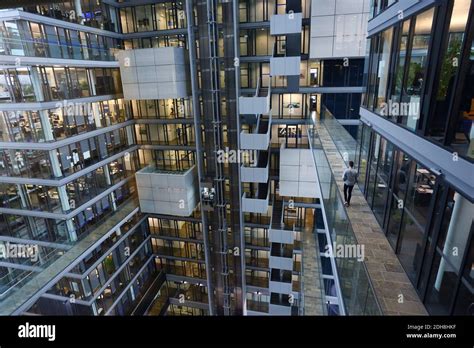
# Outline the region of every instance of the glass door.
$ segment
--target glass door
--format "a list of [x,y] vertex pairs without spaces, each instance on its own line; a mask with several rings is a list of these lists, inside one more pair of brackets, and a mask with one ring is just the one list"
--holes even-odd
[[425,231],[426,238],[423,262],[422,260],[421,270],[418,275],[417,280],[417,289],[422,296],[422,298],[426,291],[431,265],[432,264],[435,251],[435,247],[433,240],[438,237],[438,232],[443,216],[443,210],[447,197],[447,193],[445,181],[440,176],[437,180],[434,192],[436,198],[432,205],[430,214],[431,218],[430,222],[426,227],[426,233]]

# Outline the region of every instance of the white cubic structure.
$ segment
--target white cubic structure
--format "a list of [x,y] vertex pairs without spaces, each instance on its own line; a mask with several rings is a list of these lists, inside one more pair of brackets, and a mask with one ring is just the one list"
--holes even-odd
[[302,30],[302,13],[287,13],[289,14],[275,15],[270,16],[270,34],[273,35],[300,34]]
[[318,177],[311,150],[309,149],[290,149],[282,147],[280,151],[280,196],[312,198],[319,198],[318,183]]
[[270,68],[271,76],[299,76],[300,74],[301,56],[297,56],[293,57],[270,57]]
[[239,96],[239,111],[241,115],[255,115],[268,114],[270,110],[270,92],[268,95],[263,97],[255,96],[251,97],[247,97]]
[[179,99],[190,96],[190,82],[188,54],[184,48],[176,47],[163,47],[159,48],[153,48],[125,50],[118,53],[122,83],[123,87],[124,99],[131,100]]
[[366,53],[367,27],[369,12],[369,0],[312,0],[311,7],[311,28],[310,59],[323,59],[338,58],[363,57]]
[[195,166],[186,171],[166,171],[157,169],[153,167],[147,167],[137,172],[136,177],[141,211],[145,213],[184,216],[191,216],[198,203],[197,180],[197,171]]

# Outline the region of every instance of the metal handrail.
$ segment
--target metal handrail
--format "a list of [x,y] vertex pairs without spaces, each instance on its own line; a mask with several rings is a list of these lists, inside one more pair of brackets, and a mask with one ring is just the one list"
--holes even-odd
[[[376,294],[373,284],[368,272],[367,267],[363,260],[361,263],[366,276],[368,285],[368,289],[372,292],[375,303],[379,312],[382,313],[381,306]],[[355,236],[350,219],[347,216],[346,208],[344,208],[344,212],[346,216],[347,226],[348,231],[350,231],[353,237],[357,242],[357,238]],[[339,190],[336,190],[336,199],[338,199],[341,206],[343,206],[342,202],[342,198]],[[329,169],[329,173],[331,181],[332,182],[336,183],[333,171]],[[323,151],[325,159],[329,167],[329,161],[325,152]],[[310,134],[310,129],[308,129],[308,136],[311,140],[312,138]],[[370,292],[366,291],[366,300],[369,293]],[[330,226],[326,226],[327,229]],[[310,140],[310,145],[312,143]],[[319,177],[319,171],[318,174]],[[311,121],[310,124],[311,126]],[[312,149],[312,144],[311,146]],[[327,241],[330,242],[332,241]]]

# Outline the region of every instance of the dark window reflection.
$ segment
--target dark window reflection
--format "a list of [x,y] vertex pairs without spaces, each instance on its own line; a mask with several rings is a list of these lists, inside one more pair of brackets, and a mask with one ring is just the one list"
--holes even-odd
[[410,279],[414,282],[416,278],[417,273],[420,268],[423,254],[422,244],[423,238],[423,229],[413,218],[413,217],[409,212],[405,210],[402,223],[400,249],[399,258]]
[[458,276],[451,265],[438,253],[436,253],[431,273],[430,282],[429,281],[426,304],[431,315],[448,315],[452,301],[454,297],[456,284],[458,280]]
[[470,59],[467,63],[469,66],[462,93],[461,105],[454,128],[454,132],[449,135],[448,144],[461,155],[471,158],[474,158],[474,127],[472,127],[474,120],[474,40],[471,47],[471,54]]

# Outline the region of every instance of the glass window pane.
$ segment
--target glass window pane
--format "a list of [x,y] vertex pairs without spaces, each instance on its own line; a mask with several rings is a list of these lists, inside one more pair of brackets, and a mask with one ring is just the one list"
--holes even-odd
[[461,266],[463,256],[465,252],[471,230],[474,213],[474,205],[461,195],[453,190],[450,190],[447,203],[445,208],[437,245],[439,250],[450,262],[457,271],[459,271]]
[[461,107],[457,116],[457,122],[448,142],[454,150],[460,154],[470,158],[474,158],[474,129],[473,125],[474,115],[474,39],[471,45],[471,53],[469,61],[467,63],[469,67],[462,91]]
[[411,130],[416,130],[418,124],[420,113],[421,94],[426,78],[426,67],[428,60],[428,54],[435,9],[433,8],[416,16],[414,34],[411,39],[412,47],[410,53],[410,59],[408,63],[408,73],[402,96],[402,102],[408,103],[408,115],[401,115],[401,123]]
[[436,177],[427,170],[427,169],[416,163],[410,169],[407,196],[405,200],[405,206],[413,215],[420,225],[425,226],[428,220],[430,211],[430,204],[433,196]]
[[362,192],[365,192],[365,183],[367,171],[368,159],[368,154],[371,135],[372,133],[370,128],[364,125],[363,128],[362,139],[361,143],[359,173],[359,177],[358,182]]
[[434,140],[442,142],[444,141],[447,124],[450,101],[455,88],[454,84],[456,75],[460,65],[459,63],[465,35],[466,25],[471,4],[471,0],[455,0],[449,28],[449,33],[447,36],[447,45],[441,65],[441,70],[437,80],[438,84],[437,91],[432,92],[435,99],[434,109],[430,120],[428,130],[430,135]]
[[405,210],[403,216],[401,231],[401,237],[399,259],[409,278],[414,282],[416,278],[417,273],[420,268],[423,255],[423,250],[422,246],[423,238],[423,231],[410,214]]
[[[396,66],[394,76],[394,80],[391,95],[391,102],[397,105],[401,100],[402,89],[404,76],[406,57],[407,56],[408,38],[411,21],[411,19],[404,21],[401,34],[400,43],[398,49],[398,54]],[[398,114],[392,115],[391,111],[389,114],[389,118],[397,119]]]
[[399,201],[397,197],[393,195],[392,200],[387,231],[387,237],[390,243],[395,250],[399,233],[399,231],[402,218],[403,209],[400,208]]
[[462,281],[460,287],[458,294],[457,299],[454,310],[454,315],[465,315],[474,316],[474,290],[473,286],[468,284],[464,281]]
[[464,271],[462,275],[464,277],[471,287],[471,288],[474,287],[474,220],[471,224],[471,243],[468,250],[467,259]]
[[450,311],[450,306],[455,294],[456,284],[458,280],[458,276],[452,267],[439,253],[435,253],[433,265],[428,286],[427,298],[425,302],[427,308],[431,315],[448,315]]
[[376,111],[381,113],[384,117],[385,115],[383,111],[387,109],[386,100],[389,72],[391,51],[393,35],[393,28],[390,28],[382,33],[380,41],[380,51],[378,67],[378,90],[376,98]]
[[372,206],[373,198],[373,194],[375,186],[376,178],[376,173],[380,147],[381,138],[379,134],[375,134],[374,140],[372,144],[372,151],[371,149],[372,154],[370,159],[370,163],[368,167],[369,173],[367,199],[369,206]]
[[407,193],[410,170],[411,162],[410,158],[401,151],[397,151],[395,158],[397,168],[395,173],[393,189],[393,193],[399,197],[397,198],[404,200]]
[[373,206],[373,210],[376,217],[380,224],[383,225],[384,219],[384,214],[387,201],[388,189],[388,184],[392,168],[393,158],[393,145],[382,138],[381,144],[380,157],[378,162],[377,179],[375,187],[374,201]]

